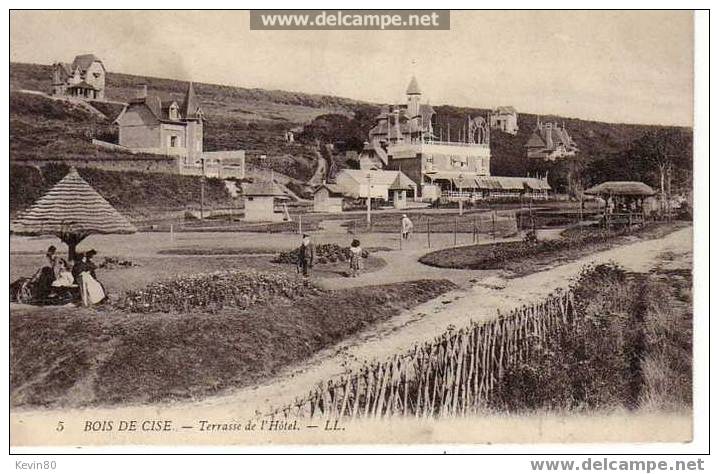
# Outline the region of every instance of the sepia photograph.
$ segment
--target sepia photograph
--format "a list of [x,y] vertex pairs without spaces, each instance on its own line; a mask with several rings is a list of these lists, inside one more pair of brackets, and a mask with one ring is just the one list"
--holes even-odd
[[695,11],[541,10],[10,10],[9,15],[8,176],[9,292],[9,441],[12,448],[203,446],[518,445],[596,443],[690,443],[696,438],[696,363],[706,367],[710,355],[696,351],[697,318],[709,317],[694,310],[695,114]]

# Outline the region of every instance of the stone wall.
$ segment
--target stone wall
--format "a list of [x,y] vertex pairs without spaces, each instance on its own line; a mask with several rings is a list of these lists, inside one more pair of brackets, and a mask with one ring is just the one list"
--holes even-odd
[[149,157],[131,156],[133,157],[113,158],[86,158],[66,159],[40,158],[17,160],[13,160],[12,163],[20,165],[35,166],[40,167],[52,163],[64,164],[78,168],[93,168],[111,171],[133,171],[157,173],[179,174],[179,166],[177,158],[167,157]]

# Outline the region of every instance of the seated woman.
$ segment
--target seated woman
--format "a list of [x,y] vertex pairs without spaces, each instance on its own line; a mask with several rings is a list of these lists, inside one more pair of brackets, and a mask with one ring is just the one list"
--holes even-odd
[[75,287],[74,279],[73,275],[69,269],[67,263],[64,259],[60,258],[57,262],[55,269],[55,279],[52,284],[52,287],[58,288],[61,287]]
[[90,306],[102,302],[106,297],[106,293],[104,287],[96,279],[95,273],[96,267],[92,259],[97,252],[93,249],[81,256],[73,268],[73,273],[80,288],[81,301],[83,306]]

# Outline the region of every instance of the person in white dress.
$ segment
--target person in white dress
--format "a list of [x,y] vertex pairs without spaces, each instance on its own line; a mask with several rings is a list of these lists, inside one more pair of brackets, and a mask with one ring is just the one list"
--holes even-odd
[[79,268],[76,269],[76,278],[80,287],[81,302],[83,306],[90,306],[102,302],[106,297],[106,293],[102,284],[97,281],[95,273],[96,267],[92,260],[93,256],[98,252],[91,250],[84,254],[78,264]]

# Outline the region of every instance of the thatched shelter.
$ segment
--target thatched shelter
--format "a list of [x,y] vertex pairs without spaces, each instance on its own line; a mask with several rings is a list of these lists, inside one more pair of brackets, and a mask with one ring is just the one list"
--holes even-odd
[[130,234],[136,232],[136,228],[83,179],[73,167],[68,174],[30,207],[21,214],[11,226],[11,231],[20,235],[55,235],[68,245],[69,260],[75,260],[76,247],[83,239],[93,234]]
[[634,223],[640,222],[643,223],[645,215],[644,200],[649,197],[654,195],[655,191],[649,186],[642,182],[634,181],[608,181],[585,190],[585,194],[601,197],[605,203],[605,222],[609,228],[613,224],[626,224],[630,226]]
[[602,197],[607,196],[621,196],[644,197],[655,195],[655,191],[649,186],[642,182],[636,181],[608,181],[592,187],[584,191],[585,194],[594,195]]

